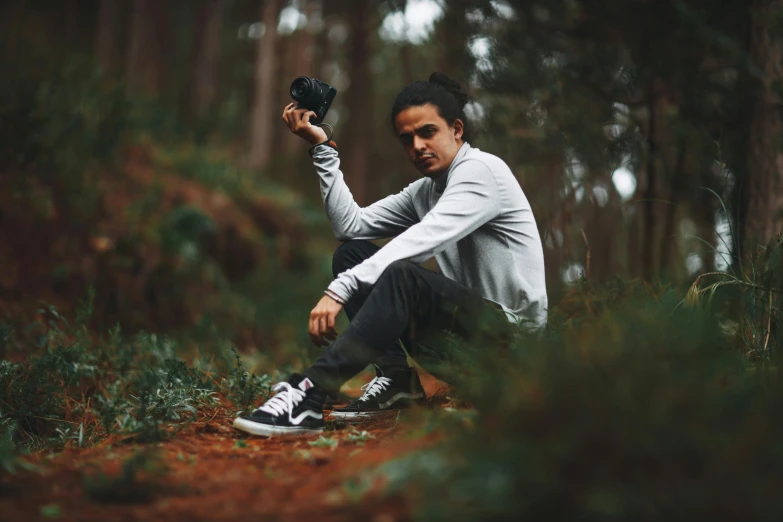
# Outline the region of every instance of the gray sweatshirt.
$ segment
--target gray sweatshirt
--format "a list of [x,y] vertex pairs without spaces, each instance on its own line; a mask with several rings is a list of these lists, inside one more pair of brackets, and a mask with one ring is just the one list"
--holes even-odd
[[405,260],[421,263],[435,256],[441,274],[475,290],[486,299],[500,305],[511,323],[533,322],[532,326],[544,326],[547,318],[547,298],[542,244],[530,205],[518,182],[504,161],[464,143],[447,171],[434,179],[423,177],[400,191],[364,208],[358,206],[344,180],[337,151],[325,145],[313,149],[314,164],[320,177],[320,187],[326,212],[338,240],[394,238],[369,259],[342,273],[329,285],[327,289],[346,301],[361,287],[374,285],[386,268],[394,261]]

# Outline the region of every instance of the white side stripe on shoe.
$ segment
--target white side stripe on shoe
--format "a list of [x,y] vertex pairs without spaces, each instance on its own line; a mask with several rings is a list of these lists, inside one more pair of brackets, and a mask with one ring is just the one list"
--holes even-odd
[[311,410],[306,410],[298,416],[294,418],[290,418],[290,422],[295,425],[299,425],[305,418],[309,416],[318,419],[323,419],[323,413],[317,413]]

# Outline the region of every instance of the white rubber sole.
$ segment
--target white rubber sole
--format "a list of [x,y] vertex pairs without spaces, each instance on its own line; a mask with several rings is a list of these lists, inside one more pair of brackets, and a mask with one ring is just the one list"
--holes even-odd
[[333,410],[330,414],[330,418],[338,419],[343,420],[358,420],[375,417],[376,416],[393,411],[402,411],[400,410],[387,409],[389,410],[381,410],[373,412],[335,412]]
[[255,422],[241,418],[236,418],[233,423],[233,427],[253,435],[270,437],[275,436],[318,434],[323,433],[323,428],[286,427],[282,426],[273,426]]
[[[423,394],[419,393],[413,394],[403,393],[399,393],[381,406],[385,409],[369,412],[338,412],[333,410],[330,414],[331,418],[345,420],[353,419],[358,420],[372,417],[393,411],[400,411],[409,409],[414,405],[410,405],[405,408],[390,408],[394,403],[401,399],[405,399],[413,401],[420,401],[425,398]],[[419,404],[423,406],[425,404]]]

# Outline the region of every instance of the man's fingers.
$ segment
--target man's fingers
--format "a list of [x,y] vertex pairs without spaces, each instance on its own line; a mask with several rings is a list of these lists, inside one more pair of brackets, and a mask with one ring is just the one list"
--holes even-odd
[[301,114],[300,118],[303,123],[309,123],[310,118],[316,116],[316,113],[312,111],[306,111]]
[[334,304],[329,297],[325,296],[311,312],[309,317],[308,332],[313,343],[319,346],[328,346],[327,340],[335,340],[338,336],[336,329],[336,317],[342,308],[335,310]]
[[336,338],[338,334],[335,327],[336,323],[336,316],[330,314],[327,318],[327,331],[330,336],[330,340]]
[[327,319],[324,315],[319,318],[319,323],[318,325],[319,329],[318,333],[322,336],[326,334],[328,332],[327,323]]
[[311,312],[310,320],[308,330],[311,340],[316,346],[326,346],[327,344],[322,337],[325,331],[324,329],[325,323],[323,316]]
[[282,118],[287,121],[287,117],[290,113],[292,109],[294,104],[292,103],[287,105],[286,106],[282,114]]
[[310,319],[308,325],[308,332],[312,342],[317,346],[320,346],[320,337],[317,331],[317,324],[315,316],[311,313]]

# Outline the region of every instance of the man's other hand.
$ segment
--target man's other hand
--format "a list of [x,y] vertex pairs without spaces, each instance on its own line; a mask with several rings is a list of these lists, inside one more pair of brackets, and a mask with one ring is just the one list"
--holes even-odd
[[329,344],[323,339],[335,340],[338,334],[335,328],[336,317],[344,306],[330,297],[325,295],[311,312],[310,315],[308,331],[312,341],[318,346],[326,346]]
[[297,135],[313,144],[323,143],[327,141],[327,136],[325,132],[322,128],[313,125],[309,122],[310,118],[316,116],[315,112],[304,109],[297,108],[296,103],[290,103],[285,108],[282,117],[292,132]]

